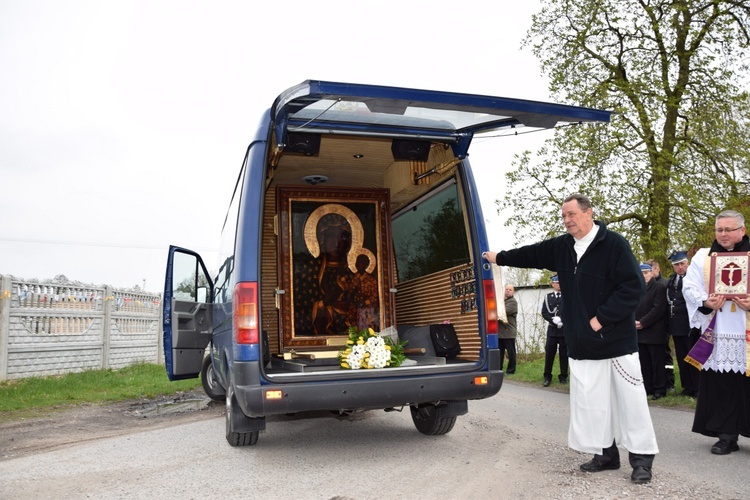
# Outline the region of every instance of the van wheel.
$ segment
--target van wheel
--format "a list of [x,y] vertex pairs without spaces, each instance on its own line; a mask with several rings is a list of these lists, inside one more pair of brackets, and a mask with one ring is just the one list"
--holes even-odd
[[456,421],[457,416],[447,417],[441,416],[441,409],[433,404],[425,404],[427,405],[410,406],[412,419],[418,431],[427,435],[440,435],[447,434],[453,427]]
[[211,356],[206,356],[203,361],[201,373],[201,380],[203,388],[208,397],[216,401],[221,401],[225,398],[226,392],[219,382],[214,371]]
[[231,446],[251,446],[257,443],[259,435],[259,431],[241,432],[235,432],[234,429],[240,427],[242,423],[241,420],[248,418],[242,412],[238,405],[237,401],[230,387],[226,392],[226,439]]

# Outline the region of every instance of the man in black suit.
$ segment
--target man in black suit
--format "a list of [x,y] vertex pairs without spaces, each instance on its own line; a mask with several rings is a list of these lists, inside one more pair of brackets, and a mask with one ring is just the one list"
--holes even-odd
[[646,293],[636,309],[635,314],[638,339],[639,355],[645,390],[647,394],[652,395],[654,400],[666,396],[667,386],[666,370],[664,363],[664,347],[667,336],[664,318],[666,311],[666,292],[665,285],[653,279],[651,266],[645,263],[640,265],[646,284]]
[[669,258],[672,264],[674,271],[667,284],[668,320],[668,334],[672,336],[679,369],[679,375],[682,387],[682,395],[697,397],[699,377],[699,371],[684,360],[698,339],[698,335],[690,336],[691,328],[686,304],[682,291],[682,282],[689,264],[687,253],[683,251],[673,253]]
[[[667,382],[667,391],[674,391],[675,387],[674,362],[672,355],[672,350],[670,345],[668,335],[665,347],[665,363]],[[655,259],[651,259],[644,262],[652,267],[652,279],[662,284],[666,287],[668,280],[661,275],[660,264]],[[665,316],[665,323],[669,320],[667,313]]]
[[562,383],[566,383],[568,379],[568,364],[567,347],[563,331],[562,314],[562,301],[560,291],[559,278],[555,274],[551,279],[552,293],[547,294],[543,303],[541,313],[543,317],[549,324],[547,328],[547,337],[545,347],[545,354],[544,379],[543,386],[548,387],[551,383],[553,366],[555,357],[559,349],[559,357],[560,373],[557,379]]

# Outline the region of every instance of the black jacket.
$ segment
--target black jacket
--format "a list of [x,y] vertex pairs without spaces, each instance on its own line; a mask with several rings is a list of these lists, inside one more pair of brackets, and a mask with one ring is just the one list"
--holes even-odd
[[640,322],[643,328],[638,331],[638,342],[644,344],[657,344],[664,345],[668,339],[666,331],[664,318],[667,310],[665,285],[662,282],[652,279],[646,284],[646,293],[636,309],[635,316],[636,320]]
[[[595,221],[600,230],[578,263],[574,247],[574,238],[568,234],[511,250],[500,252],[497,256],[498,265],[528,268],[548,269],[558,274],[562,294],[563,308],[563,319],[568,356],[574,359],[606,359],[638,352],[637,337],[634,312],[644,293],[645,282],[636,259],[627,241],[619,234],[607,229],[603,222]],[[603,328],[594,333],[589,322],[595,315]]]
[[679,279],[679,275],[675,273],[670,278],[667,284],[667,313],[666,313],[668,328],[668,334],[675,336],[688,336],[691,329],[687,307],[682,291],[682,280]]

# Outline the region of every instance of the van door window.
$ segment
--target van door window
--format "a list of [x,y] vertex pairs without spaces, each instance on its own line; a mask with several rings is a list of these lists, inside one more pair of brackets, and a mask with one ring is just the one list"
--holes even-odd
[[427,196],[406,207],[395,215],[392,224],[398,281],[402,282],[416,278],[470,262],[467,234],[461,201],[458,195],[458,190],[455,179],[434,191]]
[[201,265],[199,259],[194,255],[175,251],[173,265],[173,297],[178,300],[183,301],[188,301],[206,303],[208,298],[208,291],[210,287],[210,282]]

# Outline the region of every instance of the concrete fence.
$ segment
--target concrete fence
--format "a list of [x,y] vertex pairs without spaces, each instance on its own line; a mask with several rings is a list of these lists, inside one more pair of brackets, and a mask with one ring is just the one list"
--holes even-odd
[[93,369],[120,368],[139,362],[163,363],[161,317],[161,295],[142,292],[118,290],[108,287],[100,288],[77,284],[55,282],[43,283],[19,281],[3,274],[0,278],[0,381],[36,376],[44,376],[76,372]]
[[546,337],[547,323],[541,315],[541,310],[546,294],[552,292],[552,287],[516,287],[514,296],[518,303],[516,348],[519,355],[532,355],[544,352]]

